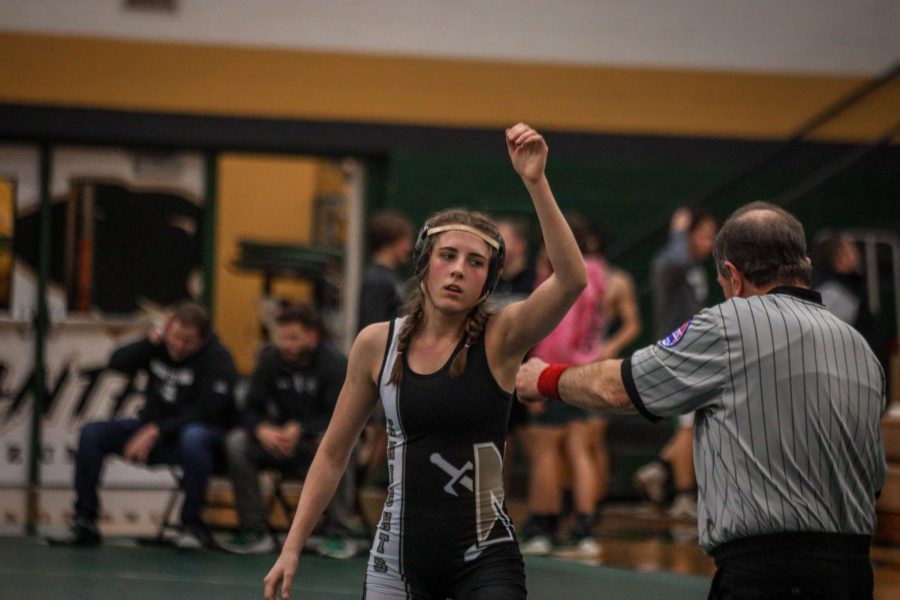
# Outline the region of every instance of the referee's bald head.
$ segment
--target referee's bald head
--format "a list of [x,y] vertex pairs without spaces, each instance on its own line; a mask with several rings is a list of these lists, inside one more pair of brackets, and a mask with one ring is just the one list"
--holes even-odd
[[780,207],[764,202],[753,202],[738,209],[730,216],[716,236],[713,254],[719,274],[727,278],[729,274],[725,266],[726,261],[730,262],[748,281],[759,289],[779,285],[796,285],[809,286],[811,270],[809,258],[807,257],[805,233],[802,225],[795,217]]

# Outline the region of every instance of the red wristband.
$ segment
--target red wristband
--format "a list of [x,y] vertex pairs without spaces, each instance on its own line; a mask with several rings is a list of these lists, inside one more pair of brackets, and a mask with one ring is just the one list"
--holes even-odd
[[539,376],[537,385],[539,393],[546,398],[559,399],[558,384],[559,380],[562,375],[571,365],[558,363],[548,365]]

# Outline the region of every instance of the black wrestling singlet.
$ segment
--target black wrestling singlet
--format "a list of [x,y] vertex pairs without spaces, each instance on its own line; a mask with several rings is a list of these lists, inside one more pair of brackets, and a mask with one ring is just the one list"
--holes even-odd
[[[387,463],[389,472],[388,494],[375,536],[367,568],[365,599],[433,597],[435,590],[452,590],[456,581],[498,553],[518,556],[515,537],[513,526],[505,510],[502,459],[511,398],[494,380],[487,363],[483,336],[469,350],[465,372],[455,380],[449,376],[449,367],[463,343],[440,370],[430,375],[415,374],[396,350],[397,336],[404,319],[393,321],[380,378],[380,396],[385,410],[388,439]],[[399,387],[387,383],[395,360],[403,360],[403,376]]]

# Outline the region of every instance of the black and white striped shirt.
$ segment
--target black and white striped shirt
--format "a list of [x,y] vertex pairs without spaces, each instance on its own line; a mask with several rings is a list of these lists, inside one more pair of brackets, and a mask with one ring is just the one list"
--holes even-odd
[[698,522],[701,547],[708,551],[725,542],[746,537],[785,532],[825,532],[869,535],[875,530],[875,499],[887,473],[880,421],[886,406],[884,372],[861,335],[822,306],[819,295],[807,289],[783,286],[761,296],[733,299],[704,310],[659,343],[642,349],[623,363],[622,373],[628,393],[639,412],[651,420],[696,411],[694,450],[699,495]]

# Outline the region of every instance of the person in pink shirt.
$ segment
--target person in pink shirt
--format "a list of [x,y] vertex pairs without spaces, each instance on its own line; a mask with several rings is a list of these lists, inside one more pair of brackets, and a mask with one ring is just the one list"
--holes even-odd
[[[562,506],[565,473],[569,472],[576,516],[569,536],[580,556],[596,557],[601,549],[592,535],[599,485],[599,471],[587,422],[590,415],[587,411],[559,403],[528,405],[533,412],[529,433],[529,520],[523,532],[522,554],[545,555],[553,551],[556,541],[556,532]],[[606,264],[599,256],[588,254],[593,227],[580,215],[567,214],[566,218],[585,257],[588,284],[574,304],[555,329],[534,348],[530,355],[549,362],[577,365],[588,363],[602,357],[604,322],[602,307],[606,281]],[[540,253],[538,260],[537,286],[551,274],[549,264]]]

